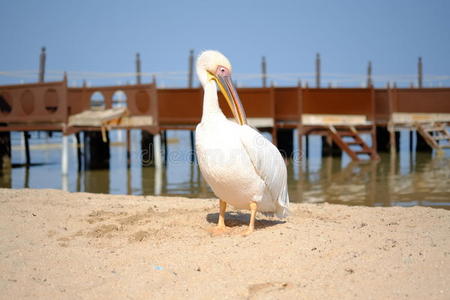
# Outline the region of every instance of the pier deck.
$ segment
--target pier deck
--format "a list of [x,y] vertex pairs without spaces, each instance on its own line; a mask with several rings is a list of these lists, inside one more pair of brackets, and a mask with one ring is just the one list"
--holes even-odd
[[[417,126],[431,127],[434,123],[444,127],[450,122],[450,88],[392,89],[271,87],[269,88],[239,88],[238,92],[245,108],[249,124],[263,131],[271,132],[274,144],[279,144],[277,137],[278,130],[297,130],[299,143],[301,150],[303,137],[312,134],[318,134],[325,137],[327,143],[336,144],[354,160],[359,161],[361,153],[369,159],[377,159],[376,146],[376,126],[385,126],[392,134],[400,128],[406,127],[421,133],[425,131]],[[203,92],[200,88],[180,89],[158,89],[152,84],[88,87],[68,87],[66,80],[58,82],[0,86],[0,131],[60,131],[67,135],[83,131],[97,131],[115,129],[141,129],[153,134],[170,129],[194,130],[201,118]],[[226,116],[232,119],[232,114],[220,94],[219,102]],[[432,140],[439,145],[449,133],[441,130],[441,134],[430,134],[440,138]],[[114,98],[118,90],[126,97],[119,102]],[[369,143],[361,138],[360,134],[369,134],[372,139]],[[94,99],[94,95],[100,95],[101,101],[99,109],[98,99]],[[423,134],[430,145],[434,145],[427,136]],[[123,105],[119,109],[116,104]]]

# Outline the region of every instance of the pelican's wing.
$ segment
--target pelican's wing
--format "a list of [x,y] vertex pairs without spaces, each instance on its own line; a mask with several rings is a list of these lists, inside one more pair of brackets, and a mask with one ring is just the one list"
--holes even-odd
[[276,215],[283,218],[288,213],[289,199],[287,187],[287,172],[285,163],[278,149],[269,141],[256,130],[244,124],[241,131],[241,140],[244,147],[249,156],[252,163],[257,173],[262,179],[269,190],[274,202],[276,201]]

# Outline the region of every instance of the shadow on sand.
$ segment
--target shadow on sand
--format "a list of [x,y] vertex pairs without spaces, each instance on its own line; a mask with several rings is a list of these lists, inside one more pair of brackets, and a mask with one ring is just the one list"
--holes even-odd
[[[250,219],[250,213],[234,212],[227,212],[225,215],[225,224],[229,227],[233,227],[248,226]],[[273,226],[286,223],[286,221],[266,219],[260,219],[256,218],[255,223],[255,229],[259,229]],[[219,213],[211,213],[206,216],[206,220],[210,223],[217,224],[218,220]]]

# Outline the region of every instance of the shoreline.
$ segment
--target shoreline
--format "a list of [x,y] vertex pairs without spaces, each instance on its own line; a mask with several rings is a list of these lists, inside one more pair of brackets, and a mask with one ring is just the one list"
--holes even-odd
[[249,211],[227,211],[226,222],[230,227],[228,234],[211,237],[210,230],[217,222],[218,204],[216,199],[193,199],[178,197],[135,196],[62,192],[58,190],[15,189],[0,189],[0,248],[1,266],[0,287],[5,298],[103,298],[122,299],[128,297],[135,299],[193,297],[202,299],[221,298],[252,299],[298,297],[310,299],[323,297],[350,299],[363,298],[448,299],[450,292],[450,210],[422,207],[372,207],[325,204],[291,204],[292,215],[283,222],[257,214],[256,231],[246,238],[240,235],[248,227]]

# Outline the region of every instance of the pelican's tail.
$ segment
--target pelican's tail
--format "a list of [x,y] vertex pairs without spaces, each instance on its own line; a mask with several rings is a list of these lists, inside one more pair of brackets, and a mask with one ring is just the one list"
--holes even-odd
[[286,185],[282,190],[277,200],[276,205],[276,209],[275,213],[278,218],[284,218],[288,216],[290,212],[289,209],[289,197],[287,187]]
[[[281,219],[285,218],[290,214],[289,205],[289,196],[287,191],[287,187],[286,187],[281,190],[281,191],[276,201],[267,201],[271,204],[265,207],[260,207],[261,210],[258,210],[265,216],[272,217],[276,216],[276,217]],[[270,196],[266,194],[267,197],[272,197]],[[265,201],[263,201],[263,203],[268,203]]]

